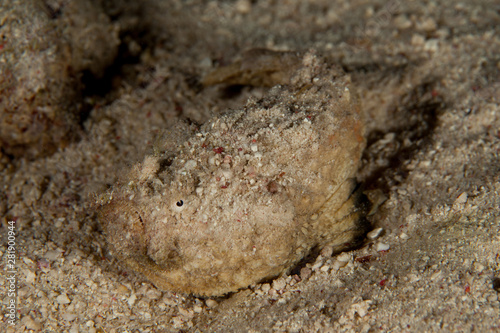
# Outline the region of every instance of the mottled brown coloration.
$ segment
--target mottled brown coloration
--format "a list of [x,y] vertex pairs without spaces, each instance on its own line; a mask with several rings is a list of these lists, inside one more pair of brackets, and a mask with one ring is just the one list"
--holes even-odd
[[[233,110],[204,124],[196,134],[184,142],[171,163],[164,163],[162,155],[148,156],[133,168],[122,184],[116,186],[101,210],[100,219],[115,256],[150,280],[159,288],[201,295],[221,295],[279,275],[293,267],[313,249],[331,246],[336,252],[341,250],[366,231],[360,222],[362,211],[355,206],[355,176],[365,142],[362,122],[359,113],[359,102],[347,76],[337,69],[328,67],[311,52],[301,57],[300,69],[291,68],[289,85],[273,88],[262,100],[250,100],[242,110]],[[275,56],[278,60],[283,55],[276,52]]]

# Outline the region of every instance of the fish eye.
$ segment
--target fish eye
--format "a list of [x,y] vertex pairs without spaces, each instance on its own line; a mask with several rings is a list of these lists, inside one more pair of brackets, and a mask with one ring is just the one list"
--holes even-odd
[[183,200],[179,200],[176,204],[177,207],[182,207],[184,203]]

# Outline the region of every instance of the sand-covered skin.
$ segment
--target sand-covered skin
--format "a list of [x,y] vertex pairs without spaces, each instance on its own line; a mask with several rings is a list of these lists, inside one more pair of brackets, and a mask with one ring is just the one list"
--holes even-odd
[[[173,1],[144,1],[142,12],[108,1],[107,12],[121,28],[139,21],[148,31],[122,37],[130,49],[139,49],[140,61],[133,65],[138,74],[135,80],[118,80],[112,104],[96,106],[83,125],[85,133],[81,140],[50,156],[32,161],[0,155],[1,182],[0,203],[2,260],[6,259],[7,220],[18,221],[18,302],[19,326],[7,332],[127,332],[211,332],[215,331],[276,332],[404,332],[497,331],[499,315],[500,228],[499,129],[500,46],[499,15],[494,1],[387,2],[383,1],[288,1],[284,3],[242,0],[237,2]],[[165,144],[184,141],[206,121],[230,108],[241,109],[250,96],[259,99],[267,93],[267,88],[202,86],[202,78],[216,68],[230,64],[252,47],[289,51],[314,49],[331,66],[339,65],[349,74],[360,95],[368,139],[358,180],[366,182],[369,196],[379,205],[369,218],[375,228],[384,228],[360,248],[332,257],[326,250],[297,273],[244,289],[226,298],[197,298],[159,290],[110,255],[97,221],[94,193],[102,193],[145,156],[154,152],[156,138],[164,129]],[[7,286],[6,275],[0,274],[0,285]],[[2,314],[6,310],[6,296],[1,302]],[[8,324],[2,321],[0,331]]]
[[[367,229],[367,223],[353,193],[356,186],[355,178],[365,144],[364,125],[359,113],[359,100],[348,78],[341,70],[328,67],[311,52],[295,61],[302,64],[288,68],[290,78],[281,89],[278,85],[261,99],[249,101],[244,108],[227,112],[208,121],[187,141],[178,143],[180,149],[173,159],[169,151],[148,156],[103,197],[100,220],[113,253],[119,260],[139,272],[161,289],[205,296],[220,296],[287,272],[314,248],[323,249],[326,245],[336,252],[358,243]],[[285,53],[269,52],[264,56],[278,60],[291,56]],[[256,71],[262,67],[257,61]]]

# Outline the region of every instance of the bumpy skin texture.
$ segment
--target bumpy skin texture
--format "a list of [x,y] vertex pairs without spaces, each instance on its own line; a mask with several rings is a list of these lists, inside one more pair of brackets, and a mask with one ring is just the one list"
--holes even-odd
[[204,124],[197,133],[183,143],[173,159],[167,161],[161,156],[148,156],[132,169],[122,185],[117,185],[101,208],[100,219],[115,256],[133,269],[142,273],[159,288],[200,295],[222,295],[286,272],[314,248],[331,246],[338,252],[364,232],[359,211],[352,195],[355,185],[354,179],[365,142],[358,101],[350,86],[349,77],[319,61],[315,55],[309,53],[300,59],[302,65],[292,74],[289,85],[273,88],[262,100],[250,100],[242,110],[233,110]]

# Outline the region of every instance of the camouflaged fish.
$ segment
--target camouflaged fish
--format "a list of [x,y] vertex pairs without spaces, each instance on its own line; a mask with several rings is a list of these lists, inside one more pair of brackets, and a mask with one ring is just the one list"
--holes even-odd
[[366,228],[362,209],[356,205],[355,178],[365,144],[364,130],[358,98],[351,87],[350,78],[338,69],[327,66],[312,52],[302,54],[261,51],[267,60],[259,62],[259,52],[253,51],[251,58],[215,72],[207,81],[221,84],[228,78],[233,82],[255,82],[257,76],[266,76],[265,82],[278,83],[261,99],[251,99],[240,110],[232,110],[205,123],[193,136],[182,142],[174,157],[167,158],[167,152],[146,156],[143,162],[133,167],[124,181],[114,187],[100,209],[100,220],[113,254],[128,267],[142,274],[160,289],[206,296],[222,295],[286,273],[312,250],[329,246],[340,252],[364,235]]

